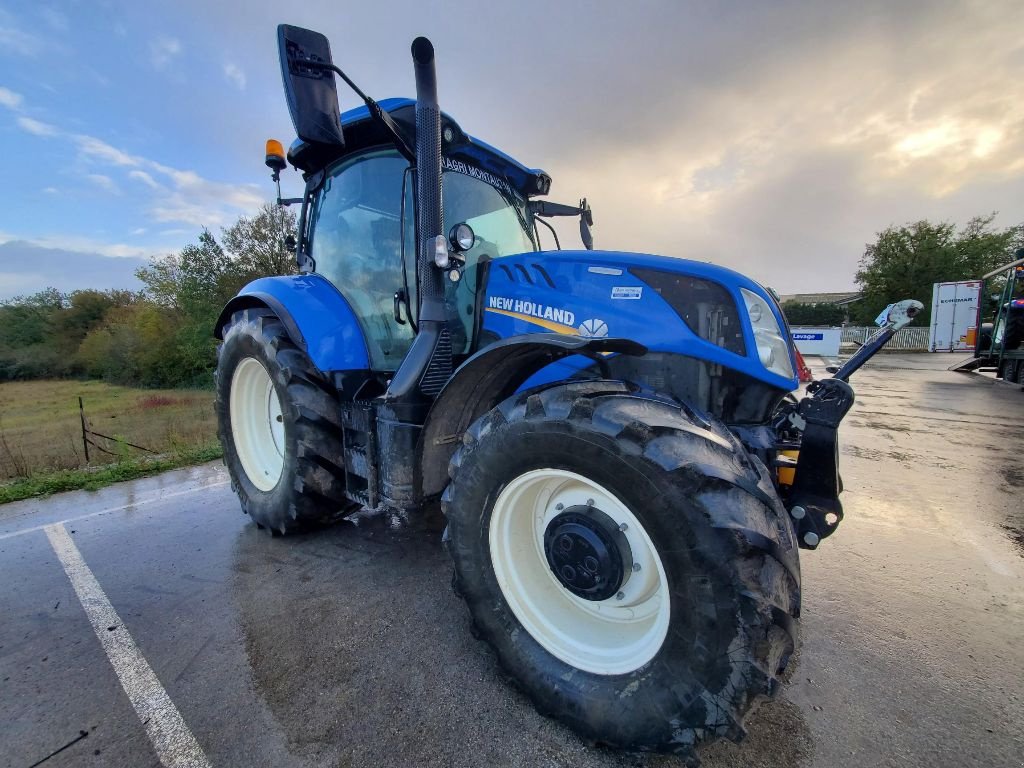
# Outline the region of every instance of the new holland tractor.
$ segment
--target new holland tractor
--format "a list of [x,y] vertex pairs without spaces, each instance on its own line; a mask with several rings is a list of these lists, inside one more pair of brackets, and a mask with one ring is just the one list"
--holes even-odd
[[[266,157],[276,182],[288,163],[303,174],[305,194],[282,204],[301,204],[294,247],[300,274],[256,279],[227,304],[218,321],[217,408],[225,461],[244,512],[260,527],[282,535],[340,520],[362,507],[412,516],[439,502],[447,522],[443,538],[454,562],[454,588],[468,605],[475,633],[493,648],[502,667],[543,713],[561,720],[590,741],[626,749],[689,752],[701,741],[743,735],[743,718],[757,698],[772,693],[796,646],[800,596],[799,547],[815,549],[841,520],[836,428],[854,400],[847,378],[921,307],[916,301],[896,304],[877,337],[832,377],[810,384],[808,396],[796,400],[795,354],[783,314],[771,292],[739,273],[699,261],[592,249],[590,207],[545,202],[552,179],[468,134],[438,106],[432,44],[422,37],[412,43],[417,99],[372,100],[334,64],[324,35],[283,24],[278,31],[284,86],[297,139],[286,153],[272,140]],[[550,216],[579,217],[584,250],[541,250],[539,233]],[[340,114],[335,75],[347,82],[365,105]]]

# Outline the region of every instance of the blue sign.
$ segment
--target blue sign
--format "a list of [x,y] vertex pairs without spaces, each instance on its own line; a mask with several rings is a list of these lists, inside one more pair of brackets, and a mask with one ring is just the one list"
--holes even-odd
[[797,341],[822,341],[824,337],[824,333],[793,333],[792,338]]

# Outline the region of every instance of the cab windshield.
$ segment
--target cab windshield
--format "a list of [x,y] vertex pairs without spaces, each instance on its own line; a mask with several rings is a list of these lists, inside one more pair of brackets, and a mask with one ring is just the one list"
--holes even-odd
[[472,227],[476,237],[474,246],[462,254],[466,264],[462,279],[457,284],[446,280],[446,292],[445,301],[448,311],[454,354],[469,352],[477,319],[476,314],[480,310],[477,299],[486,273],[481,266],[489,260],[537,250],[529,227],[525,203],[499,179],[491,179],[494,183],[451,168],[452,163],[447,162],[443,183],[444,219],[446,230],[463,221]]
[[[525,203],[510,189],[499,188],[484,180],[453,170],[445,171],[443,184],[444,218],[446,228],[464,222],[470,225],[476,235],[476,245],[466,253],[467,265],[470,260],[477,261],[484,255],[493,258],[536,250],[528,222]],[[497,185],[502,185],[503,181],[495,179]]]

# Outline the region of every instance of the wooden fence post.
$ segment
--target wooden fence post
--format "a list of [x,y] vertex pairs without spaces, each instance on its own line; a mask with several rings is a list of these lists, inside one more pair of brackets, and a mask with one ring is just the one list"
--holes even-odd
[[84,413],[84,407],[82,397],[79,396],[78,399],[80,411],[80,416],[82,433],[83,445],[86,462],[88,464],[90,460],[89,455],[86,421]]

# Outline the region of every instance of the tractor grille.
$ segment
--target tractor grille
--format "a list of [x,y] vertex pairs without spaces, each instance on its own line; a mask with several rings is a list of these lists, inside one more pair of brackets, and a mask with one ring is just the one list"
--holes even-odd
[[423,394],[431,397],[436,396],[451,377],[453,371],[452,364],[452,348],[451,337],[448,329],[444,328],[440,333],[429,364],[420,381],[420,389]]

